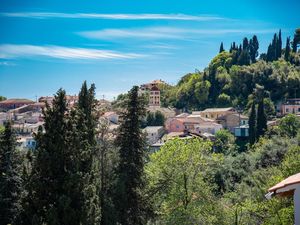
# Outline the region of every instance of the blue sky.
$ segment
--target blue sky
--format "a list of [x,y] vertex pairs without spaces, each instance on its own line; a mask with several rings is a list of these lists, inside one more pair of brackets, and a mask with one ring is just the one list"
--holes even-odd
[[130,89],[133,85],[157,79],[162,79],[174,85],[184,75],[197,69],[202,70],[218,52],[221,40],[227,50],[233,41],[240,42],[245,35],[250,38],[253,34],[257,34],[260,44],[259,52],[264,52],[274,33],[282,29],[285,45],[285,38],[292,35],[295,28],[300,26],[300,1],[274,1],[268,0],[236,1],[212,0],[208,1],[194,0],[121,0],[98,1],[74,0],[70,1],[41,0],[10,0],[0,2],[0,94],[9,97],[23,97],[33,99],[37,96],[52,95],[62,86],[70,94],[76,94],[84,80],[96,84],[98,99],[103,95],[110,99]]

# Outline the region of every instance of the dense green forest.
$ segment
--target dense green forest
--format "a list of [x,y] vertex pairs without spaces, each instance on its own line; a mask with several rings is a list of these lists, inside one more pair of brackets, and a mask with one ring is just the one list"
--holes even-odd
[[275,34],[271,43],[268,48],[267,53],[258,54],[259,46],[259,42],[255,35],[250,39],[244,38],[241,44],[232,43],[229,51],[225,51],[222,43],[220,49],[220,53],[212,59],[207,68],[202,72],[189,73],[181,78],[176,86],[165,85],[161,85],[162,101],[163,106],[172,106],[180,109],[191,110],[196,110],[203,109],[207,107],[220,107],[229,106],[240,107],[244,109],[250,109],[249,101],[253,99],[253,92],[257,85],[263,87],[266,92],[265,100],[271,107],[279,101],[283,101],[287,98],[300,97],[300,55],[297,51],[296,45],[299,44],[300,34],[300,29],[296,29],[292,43],[292,47],[289,36],[283,49],[282,33]]
[[268,111],[273,102],[288,97],[299,96],[300,65],[297,45],[300,41],[298,28],[289,48],[282,49],[281,33],[276,34],[266,53],[258,61],[258,39],[254,36],[249,41],[245,39],[240,47],[233,43],[229,52],[225,51],[222,43],[219,52],[205,71],[184,76],[175,87],[167,86],[163,88],[164,104],[171,105],[189,110],[212,106],[238,105],[249,108],[252,118],[254,134],[253,139],[245,148],[240,148],[233,135],[226,130],[217,131],[214,142],[199,138],[170,140],[158,151],[152,154],[148,152],[142,127],[145,123],[152,124],[161,123],[163,119],[160,114],[146,116],[146,102],[144,97],[138,94],[138,87],[133,87],[122,99],[121,123],[114,140],[108,133],[108,122],[97,119],[95,105],[95,86],[84,82],[80,91],[78,104],[72,110],[67,107],[65,91],[61,89],[56,93],[52,108],[47,105],[44,115],[45,124],[35,136],[37,147],[34,151],[17,148],[16,137],[9,121],[0,133],[0,223],[17,225],[90,225],[94,224],[109,225],[120,224],[124,225],[141,224],[155,225],[194,224],[213,225],[293,224],[293,206],[291,198],[273,198],[268,201],[265,197],[268,188],[287,177],[300,171],[300,118],[291,114],[280,119],[277,125],[269,128],[265,127]]

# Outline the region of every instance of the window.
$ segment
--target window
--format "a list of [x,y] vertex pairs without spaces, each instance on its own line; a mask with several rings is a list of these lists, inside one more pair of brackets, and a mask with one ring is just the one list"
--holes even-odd
[[289,112],[289,110],[290,109],[286,108],[286,112]]

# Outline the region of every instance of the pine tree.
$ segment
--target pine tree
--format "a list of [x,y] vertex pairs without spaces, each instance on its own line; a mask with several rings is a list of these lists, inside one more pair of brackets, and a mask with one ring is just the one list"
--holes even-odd
[[285,51],[285,56],[284,56],[286,61],[289,61],[290,57],[290,50],[291,52],[290,43],[290,37],[287,37]]
[[16,140],[12,130],[10,122],[7,122],[3,133],[0,133],[0,224],[18,224],[18,221],[21,210],[21,203],[20,199],[22,188],[21,169],[21,163],[20,156],[16,148]]
[[144,172],[143,169],[144,165],[145,143],[142,132],[140,128],[141,122],[141,118],[145,113],[145,102],[143,98],[138,96],[138,87],[136,86],[129,91],[128,95],[129,97],[127,101],[125,110],[121,116],[122,121],[116,141],[116,143],[119,148],[119,153],[120,161],[116,172],[117,174],[117,182],[115,198],[115,203],[118,214],[118,222],[123,225],[127,225],[136,224],[136,225],[145,224],[146,208],[146,204],[141,193],[144,186],[143,176]]
[[264,102],[263,98],[261,98],[258,104],[257,115],[256,133],[256,138],[258,141],[259,137],[260,137],[264,135],[267,129],[267,117],[264,108]]
[[256,139],[256,115],[255,102],[253,99],[253,102],[251,106],[251,109],[249,119],[249,141],[251,145],[255,143]]
[[223,42],[221,42],[220,49],[219,48],[219,53],[223,52],[224,51],[225,51],[223,46]]

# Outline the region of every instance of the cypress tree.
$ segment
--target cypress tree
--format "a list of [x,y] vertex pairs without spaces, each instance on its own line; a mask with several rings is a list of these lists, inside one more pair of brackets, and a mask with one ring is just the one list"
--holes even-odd
[[223,52],[224,51],[223,42],[221,42],[220,49],[219,48],[219,53]]
[[245,37],[243,40],[243,45],[242,46],[243,50],[248,50],[249,44],[248,39]]
[[73,124],[77,125],[75,132],[72,136],[74,138],[73,143],[78,143],[72,148],[77,150],[77,156],[79,157],[78,174],[80,174],[80,184],[78,196],[80,196],[82,201],[81,203],[82,221],[83,224],[98,224],[101,216],[100,211],[99,188],[100,184],[99,173],[99,161],[97,156],[96,141],[96,128],[97,124],[95,114],[95,85],[93,84],[88,88],[85,80],[78,95],[79,97],[77,106],[73,116],[74,120]]
[[255,102],[253,99],[253,102],[251,106],[251,109],[249,119],[249,141],[251,145],[255,143],[256,139],[256,115]]
[[262,97],[258,104],[257,115],[256,133],[256,139],[258,140],[261,135],[262,137],[265,133],[267,129],[267,117],[264,108],[264,101]]
[[284,56],[286,61],[289,61],[291,48],[290,47],[290,37],[287,37],[285,51],[285,56]]
[[276,59],[280,58],[281,57],[282,47],[282,41],[281,32],[281,28],[279,31],[277,44],[276,47],[277,51],[276,49],[277,55]]
[[292,46],[293,52],[297,52],[297,46],[300,42],[300,28],[299,28],[295,30]]
[[273,61],[273,49],[271,44],[269,44],[266,56],[266,61],[269,62]]
[[17,151],[16,146],[16,140],[12,130],[10,122],[6,122],[4,132],[0,134],[0,224],[18,224],[18,221],[21,210],[21,204],[20,197],[22,189],[21,169],[21,163],[20,156]]
[[272,59],[271,61],[279,59],[277,57],[278,54],[277,51],[277,46],[278,40],[277,33],[275,33],[272,41],[272,46],[271,44],[272,48]]
[[145,141],[140,127],[141,123],[141,119],[145,114],[145,101],[142,96],[138,97],[138,87],[134,86],[129,92],[125,110],[121,115],[122,121],[116,141],[116,143],[119,148],[119,153],[120,161],[116,172],[117,174],[117,182],[115,198],[115,203],[118,214],[118,222],[123,225],[129,225],[134,224],[136,225],[145,224],[146,208],[146,204],[141,193],[144,186],[143,173],[145,148]]
[[27,220],[32,224],[66,225],[73,224],[82,224],[82,209],[80,203],[82,202],[80,192],[81,177],[78,173],[79,158],[75,146],[79,142],[74,142],[74,136],[78,137],[80,134],[76,135],[75,131],[76,126],[72,118],[68,114],[65,95],[65,91],[61,89],[57,93],[54,98],[52,107],[47,106],[44,112],[45,125],[44,123],[45,133],[38,133],[36,155],[33,165],[32,172],[28,185],[29,201],[30,205],[26,207],[29,211],[27,214]]
[[250,41],[251,45],[250,43],[250,53],[251,63],[255,63],[256,62],[256,58],[258,55],[259,43],[256,35],[254,35],[252,39]]

